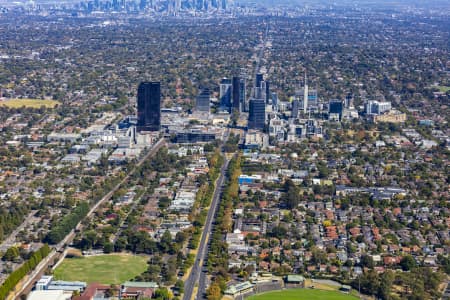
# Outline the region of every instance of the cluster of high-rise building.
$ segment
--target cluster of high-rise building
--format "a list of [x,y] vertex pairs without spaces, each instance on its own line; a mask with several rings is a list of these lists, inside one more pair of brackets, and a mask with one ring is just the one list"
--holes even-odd
[[269,81],[263,79],[263,74],[257,73],[255,79],[255,84],[252,91],[252,96],[249,101],[249,108],[248,129],[256,129],[263,130],[266,124],[266,105],[270,104],[271,100],[270,93],[270,86]]
[[124,12],[143,12],[148,11],[161,12],[176,13],[182,10],[206,11],[217,10],[227,10],[230,6],[229,0],[90,0],[81,2],[75,7],[87,12],[101,11]]
[[219,93],[220,103],[220,110],[229,112],[236,111],[241,112],[247,110],[246,95],[246,80],[245,76],[235,76],[231,79],[223,78],[220,83],[220,89]]
[[[266,121],[266,105],[272,101],[272,96],[270,93],[269,81],[263,79],[263,74],[256,74],[255,83],[251,93],[251,98],[247,101],[246,84],[246,75],[235,76],[231,79],[227,78],[223,78],[220,82],[219,93],[219,111],[224,112],[233,113],[248,112],[248,129],[264,129]],[[197,98],[196,107],[196,112],[209,112],[209,106],[206,105],[207,99],[207,90],[202,90]]]
[[319,105],[318,98],[317,89],[311,89],[308,84],[306,73],[305,75],[305,79],[303,88],[296,90],[294,99],[292,104],[293,110],[292,108],[292,113],[293,117],[298,117],[300,110],[305,114],[313,112],[317,112],[320,110]]
[[[247,102],[246,84],[247,77],[243,75],[220,79],[219,85],[219,98],[216,105],[212,105],[213,101],[211,90],[207,88],[201,89],[196,98],[194,112],[197,117],[203,115],[207,120],[222,116],[229,117],[236,114],[242,119],[241,113],[248,114],[247,130],[265,132],[279,141],[294,141],[299,138],[322,135],[322,118],[327,115],[329,120],[334,121],[358,118],[358,112],[354,107],[352,94],[348,94],[344,100],[332,99],[326,103],[319,101],[317,90],[309,88],[306,76],[304,86],[296,91],[291,102],[279,101],[276,93],[271,93],[270,83],[262,74],[257,73]],[[137,119],[137,132],[143,132],[159,131],[161,127],[161,88],[159,82],[142,82],[138,88],[137,104],[138,108]],[[404,122],[405,116],[392,110],[391,102],[375,101],[367,101],[365,105],[365,113],[375,121],[396,122]],[[215,106],[217,114],[211,115],[211,106]],[[206,139],[214,139],[215,134],[211,133]],[[195,140],[189,136],[187,140]],[[202,138],[207,136],[202,134]]]

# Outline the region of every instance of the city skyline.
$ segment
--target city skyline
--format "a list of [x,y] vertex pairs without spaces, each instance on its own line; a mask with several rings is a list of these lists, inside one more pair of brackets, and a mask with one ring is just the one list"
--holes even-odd
[[450,298],[450,199],[448,170],[450,165],[450,17],[449,4],[417,5],[404,1],[382,4],[377,1],[299,1],[83,0],[67,4],[0,4],[0,299],[56,300],[129,299],[182,300],[261,299],[324,299],[437,300]]

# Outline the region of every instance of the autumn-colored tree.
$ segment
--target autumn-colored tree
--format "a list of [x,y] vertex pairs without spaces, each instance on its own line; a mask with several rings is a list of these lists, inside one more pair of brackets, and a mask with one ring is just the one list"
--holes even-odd
[[207,299],[210,300],[217,300],[221,299],[221,291],[220,286],[216,283],[214,283],[208,288],[207,293]]

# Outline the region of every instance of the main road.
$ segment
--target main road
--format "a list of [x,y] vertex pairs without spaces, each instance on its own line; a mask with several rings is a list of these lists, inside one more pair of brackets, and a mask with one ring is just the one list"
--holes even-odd
[[211,234],[213,220],[220,202],[221,194],[225,180],[225,175],[230,161],[225,157],[225,161],[221,168],[219,177],[217,181],[216,186],[211,204],[204,227],[197,254],[194,264],[191,270],[190,275],[185,283],[184,294],[183,300],[190,300],[194,292],[194,288],[197,282],[198,284],[198,293],[196,299],[201,299],[202,295],[205,291],[206,272],[203,272],[202,267],[206,260],[209,241]]
[[[205,290],[206,272],[203,272],[202,267],[206,260],[210,236],[211,236],[213,220],[216,214],[217,209],[219,206],[222,190],[224,185],[226,172],[229,164],[229,160],[226,156],[221,145],[221,151],[224,156],[224,162],[221,168],[219,177],[216,182],[216,186],[208,213],[199,245],[197,255],[188,278],[185,283],[183,300],[191,300],[194,293],[194,288],[197,283],[198,285],[198,290],[196,299],[201,299]],[[223,143],[227,142],[229,135],[229,129],[227,128],[222,139]]]
[[262,37],[261,43],[257,46],[260,48],[255,61],[256,63],[253,76],[253,80],[255,80],[256,76],[260,71],[260,66],[261,61],[263,58],[264,52],[267,45],[269,30],[269,23],[267,23],[263,38]]

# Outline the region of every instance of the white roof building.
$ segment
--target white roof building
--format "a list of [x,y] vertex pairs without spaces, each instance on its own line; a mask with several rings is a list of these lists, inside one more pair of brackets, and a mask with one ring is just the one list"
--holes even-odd
[[72,295],[73,294],[65,294],[63,290],[44,290],[40,291],[33,291],[28,295],[27,300],[67,300],[71,299]]

